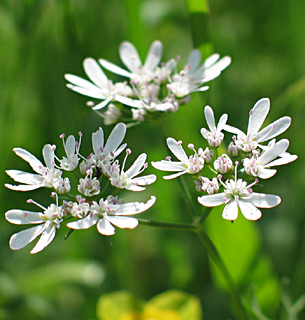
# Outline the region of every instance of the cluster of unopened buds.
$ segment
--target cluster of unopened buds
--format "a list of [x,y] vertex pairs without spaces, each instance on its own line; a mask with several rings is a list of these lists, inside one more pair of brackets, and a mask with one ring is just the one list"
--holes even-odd
[[[137,123],[158,118],[164,114],[176,112],[180,106],[189,102],[191,92],[206,91],[209,87],[204,84],[219,76],[223,70],[231,64],[231,58],[227,56],[222,58],[217,54],[213,54],[201,64],[201,54],[199,50],[192,50],[184,67],[181,71],[177,70],[179,57],[171,59],[165,63],[161,63],[163,47],[161,41],[153,41],[143,65],[135,47],[130,42],[124,42],[120,45],[119,52],[120,57],[128,71],[104,59],[95,60],[91,58],[84,59],[84,69],[91,82],[71,74],[66,74],[65,79],[69,81],[68,88],[102,102],[90,101],[86,104],[104,118],[104,124],[110,124],[119,122],[132,123]],[[102,68],[128,79],[129,83],[125,81],[115,83],[107,78]]]
[[[137,191],[145,190],[145,186],[152,184],[156,179],[156,175],[137,176],[147,168],[146,153],[141,153],[129,169],[125,171],[126,160],[132,150],[126,149],[126,154],[122,166],[117,158],[125,149],[127,144],[122,144],[126,131],[126,125],[120,122],[113,129],[106,143],[104,143],[104,133],[101,127],[92,135],[92,142],[93,152],[86,158],[80,154],[81,133],[78,143],[72,134],[65,142],[64,135],[61,135],[66,155],[61,159],[55,155],[56,146],[48,144],[43,147],[43,156],[45,165],[28,151],[15,147],[14,152],[28,163],[36,173],[30,173],[17,170],[7,170],[6,173],[17,182],[22,184],[16,185],[6,184],[7,188],[18,191],[28,191],[40,188],[52,188],[51,196],[55,198],[55,204],[53,203],[46,208],[31,199],[27,202],[36,204],[41,210],[37,212],[15,209],[6,212],[6,219],[13,224],[37,224],[37,226],[24,230],[13,235],[10,240],[10,247],[15,250],[21,249],[39,236],[41,237],[30,253],[36,253],[44,249],[54,238],[57,230],[65,220],[74,219],[65,225],[71,229],[87,229],[96,224],[99,233],[107,236],[115,234],[115,227],[133,229],[138,225],[138,219],[129,216],[148,210],[155,202],[156,198],[152,196],[146,203],[134,202],[125,203],[115,195],[115,188]],[[76,184],[77,194],[73,195],[70,191],[76,189],[71,184],[69,177],[63,177],[64,172],[73,172],[77,179]],[[59,204],[59,199],[63,200]]]
[[[272,167],[286,164],[296,160],[297,156],[286,152],[290,143],[286,138],[276,142],[275,138],[286,130],[290,126],[291,120],[288,116],[283,117],[261,129],[270,108],[270,101],[265,98],[258,101],[250,112],[247,133],[227,124],[228,114],[222,115],[216,127],[213,110],[210,106],[206,106],[204,110],[206,121],[210,131],[202,127],[201,132],[203,138],[207,140],[208,147],[204,151],[201,147],[197,152],[192,143],[187,146],[193,151],[194,155],[188,156],[182,146],[182,142],[171,138],[166,139],[168,147],[179,161],[171,161],[170,156],[163,160],[151,163],[155,168],[164,171],[176,172],[163,178],[170,179],[186,174],[191,174],[195,179],[196,190],[205,194],[198,197],[198,201],[202,206],[213,207],[225,204],[222,216],[225,219],[233,221],[237,218],[239,208],[245,218],[252,220],[258,220],[262,214],[258,208],[272,208],[281,202],[280,197],[271,194],[255,193],[252,188],[258,183],[259,179],[269,179],[278,171]],[[225,148],[218,148],[225,143],[223,131],[235,134],[226,149],[227,153],[219,155],[219,151]]]

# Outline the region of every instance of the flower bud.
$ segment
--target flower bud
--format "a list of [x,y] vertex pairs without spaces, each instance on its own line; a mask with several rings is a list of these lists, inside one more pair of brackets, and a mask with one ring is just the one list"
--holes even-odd
[[214,162],[214,167],[216,171],[222,174],[228,173],[232,169],[233,165],[233,163],[229,156],[225,154],[223,154],[223,155],[217,158]]

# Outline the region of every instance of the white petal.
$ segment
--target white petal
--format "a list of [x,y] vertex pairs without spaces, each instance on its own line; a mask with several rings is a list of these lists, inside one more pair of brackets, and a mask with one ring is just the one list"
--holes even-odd
[[184,162],[188,162],[188,158],[187,155],[181,145],[182,144],[178,144],[178,143],[175,139],[171,138],[167,138],[167,143],[168,147],[172,152],[180,161]]
[[132,75],[131,73],[123,69],[108,61],[103,59],[99,59],[99,63],[106,69],[116,74],[126,77],[130,78]]
[[12,250],[18,250],[24,247],[32,241],[41,234],[44,230],[46,225],[42,224],[37,226],[24,230],[13,235],[10,239],[9,245]]
[[43,214],[40,212],[33,212],[22,210],[17,209],[13,209],[6,212],[5,215],[6,220],[10,222],[11,223],[19,225],[24,224],[36,224],[44,222],[42,219]]
[[46,165],[49,169],[53,169],[54,167],[55,162],[54,161],[55,153],[54,155],[54,150],[50,144],[48,144],[44,146],[42,151],[44,160],[46,164]]
[[131,107],[138,108],[143,108],[144,106],[144,105],[141,101],[132,99],[124,96],[116,95],[115,98],[115,100],[121,103]]
[[258,171],[257,176],[262,179],[268,179],[275,175],[277,171],[278,170],[272,169],[268,169],[263,167],[259,167]]
[[278,157],[278,156],[286,151],[289,145],[289,141],[286,139],[282,139],[262,153],[262,155],[258,158],[259,164],[267,164],[274,159]]
[[228,119],[228,115],[227,114],[223,114],[220,118],[217,126],[217,131],[218,133],[221,132],[225,125]]
[[153,71],[158,65],[160,62],[162,56],[163,48],[162,43],[159,41],[154,41],[151,46],[148,53],[144,66],[144,69],[147,70]]
[[54,238],[56,233],[56,228],[54,224],[53,226],[45,229],[42,234],[40,238],[37,243],[31,251],[30,253],[33,254],[37,253],[41,251],[51,243],[51,242]]
[[16,154],[17,155],[30,164],[30,165],[35,172],[39,173],[41,172],[41,168],[44,167],[42,163],[34,156],[26,150],[25,150],[21,148],[14,148],[13,150]]
[[228,132],[233,133],[239,135],[245,135],[241,130],[232,126],[226,124],[223,129]]
[[88,92],[93,91],[98,91],[101,89],[89,81],[82,78],[81,77],[70,74],[66,74],[65,77],[65,79],[71,83],[73,85],[67,85],[67,87],[73,90],[75,89],[75,86],[82,89],[86,89]]
[[135,178],[132,180],[134,184],[138,185],[143,186],[149,185],[155,182],[157,178],[156,175],[152,174],[150,175],[143,176],[141,177]]
[[118,123],[114,128],[110,134],[106,143],[105,148],[105,152],[115,152],[123,140],[125,136],[126,130],[126,125],[123,123]]
[[120,46],[119,51],[120,57],[122,61],[129,70],[136,74],[140,72],[142,65],[140,58],[136,49],[130,42],[123,42]]
[[92,109],[93,110],[99,110],[107,106],[112,99],[114,98],[113,96],[109,96],[107,99],[100,103],[95,105]]
[[44,184],[25,185],[17,185],[5,184],[5,187],[11,190],[18,191],[31,191],[37,189],[41,187],[44,187]]
[[22,183],[34,185],[43,184],[43,179],[41,175],[29,173],[17,170],[6,170],[6,172],[11,178],[17,182]]
[[187,66],[189,66],[188,74],[190,74],[194,73],[197,69],[201,61],[201,54],[200,50],[195,49],[190,52],[187,63]]
[[80,94],[94,98],[99,99],[105,99],[105,97],[103,93],[102,95],[101,89],[97,87],[92,85],[94,87],[91,89],[84,88],[76,86],[75,86],[68,84],[67,83],[67,87],[72,90]]
[[225,193],[219,193],[217,194],[210,195],[206,195],[199,197],[198,198],[198,202],[202,205],[208,207],[213,207],[218,206],[225,203],[226,197]]
[[147,188],[139,186],[135,184],[131,184],[125,187],[122,187],[125,189],[130,191],[137,192],[143,191]]
[[132,178],[138,174],[142,168],[147,158],[147,155],[144,153],[140,154],[133,164],[125,173],[126,174],[128,178]]
[[167,176],[163,176],[163,179],[168,180],[176,178],[186,173],[189,173],[187,172],[189,171],[186,170],[173,174]]
[[[203,71],[202,75],[203,77],[203,81],[206,82],[210,81],[214,79],[220,75],[223,70],[229,66],[231,62],[231,58],[229,57],[223,57],[223,58],[213,65],[207,69]],[[200,71],[202,72],[201,69]]]
[[152,196],[150,197],[152,198],[145,203],[141,202],[134,202],[121,204],[113,205],[114,210],[115,210],[113,214],[111,215],[115,216],[134,215],[143,212],[147,210],[154,205],[155,201],[156,201],[156,197]]
[[107,218],[103,218],[99,220],[97,224],[97,229],[100,234],[110,236],[115,234],[115,229],[108,220]]
[[216,62],[220,57],[220,55],[216,53],[212,55],[207,58],[204,62],[202,66],[202,67],[206,69],[210,67],[214,64],[216,63]]
[[263,142],[273,138],[279,135],[285,131],[287,130],[291,123],[291,118],[287,116],[286,116],[277,120],[270,124],[258,133],[256,138],[258,142]]
[[68,136],[68,137],[66,141],[65,148],[68,159],[69,158],[73,155],[75,154],[76,148],[76,144],[75,137],[72,135]]
[[137,227],[138,225],[138,220],[134,218],[128,217],[110,217],[109,215],[108,219],[112,224],[120,228],[125,229],[123,228],[133,229]]
[[291,162],[296,160],[299,157],[295,155],[291,155],[289,154],[287,155],[286,155],[269,163],[268,162],[268,167],[271,167],[281,165],[287,164]]
[[92,134],[92,145],[94,153],[94,154],[98,154],[101,150],[100,149],[104,147],[104,133],[102,128],[100,127],[97,131]]
[[210,106],[206,106],[204,110],[205,118],[209,128],[211,132],[215,132],[216,130],[214,115],[212,108]]
[[72,229],[78,230],[83,229],[87,229],[96,224],[99,219],[99,217],[97,214],[93,215],[90,215],[89,213],[89,215],[82,219],[80,219],[76,221],[68,223],[67,226],[68,227]]
[[270,102],[268,98],[263,98],[256,102],[256,103],[250,113],[248,126],[247,133],[250,134],[255,134],[258,132],[262,125],[269,111],[270,107]]
[[165,160],[161,160],[161,161],[154,162],[152,161],[151,163],[153,167],[159,170],[166,171],[171,171],[175,172],[176,171],[183,171],[187,170],[187,168],[184,163],[180,162],[174,162]]
[[92,82],[94,83],[101,88],[103,88],[107,86],[108,79],[98,64],[94,59],[90,58],[86,58],[84,61],[84,68],[86,73]]
[[117,149],[114,153],[114,157],[116,157],[126,148],[127,144],[126,142],[125,144],[123,144],[118,148]]
[[235,200],[231,200],[225,207],[222,213],[222,216],[224,219],[233,221],[237,219],[238,215],[238,209],[237,202]]
[[238,202],[239,207],[242,213],[246,219],[251,220],[258,220],[262,215],[261,211],[254,205],[252,203],[240,199]]
[[248,201],[251,201],[256,207],[263,208],[271,208],[276,206],[281,203],[281,198],[278,196],[270,194],[257,193],[253,193],[251,199]]

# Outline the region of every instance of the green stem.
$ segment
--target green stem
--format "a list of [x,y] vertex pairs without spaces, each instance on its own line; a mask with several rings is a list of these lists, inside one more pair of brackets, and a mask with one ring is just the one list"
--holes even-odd
[[158,227],[167,229],[171,229],[187,231],[194,231],[195,233],[196,227],[192,224],[173,223],[162,222],[144,219],[136,219],[138,220],[140,224],[154,227]]
[[186,204],[190,213],[191,213],[193,219],[197,222],[198,218],[197,212],[194,206],[192,197],[188,188],[187,187],[185,180],[183,176],[180,176],[178,179],[179,184],[182,192],[185,197],[183,197]]
[[196,232],[201,242],[207,251],[210,257],[214,262],[223,276],[228,286],[230,294],[236,310],[239,320],[244,320],[248,319],[247,312],[243,304],[239,293],[228,270],[225,265],[217,249],[212,241],[203,229],[200,226],[196,231]]

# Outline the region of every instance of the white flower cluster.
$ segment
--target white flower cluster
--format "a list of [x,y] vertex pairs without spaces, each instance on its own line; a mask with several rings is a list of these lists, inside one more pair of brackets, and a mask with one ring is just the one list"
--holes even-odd
[[[189,55],[187,63],[182,70],[177,71],[177,66],[179,58],[171,59],[165,63],[161,63],[163,48],[163,44],[159,41],[154,41],[150,48],[144,64],[143,65],[135,47],[130,42],[124,42],[120,45],[119,52],[120,58],[128,70],[123,69],[104,59],[95,60],[91,58],[84,59],[84,68],[87,75],[91,81],[86,80],[71,74],[66,74],[65,77],[68,82],[67,87],[79,93],[103,101],[96,104],[90,101],[87,104],[94,110],[99,110],[104,108],[104,112],[97,112],[104,118],[105,124],[115,123],[121,121],[134,123],[138,123],[150,119],[154,119],[160,114],[176,112],[180,106],[189,101],[189,95],[193,92],[206,90],[210,87],[204,85],[204,84],[218,77],[225,68],[229,66],[231,62],[231,58],[226,56],[220,59],[219,54],[214,54],[208,58],[201,65],[201,54],[199,50],[192,50]],[[108,79],[101,67],[114,73],[129,79],[129,82],[120,82],[114,83]]]
[[[81,139],[77,142],[73,136],[69,136],[65,142],[64,135],[61,135],[66,155],[61,159],[55,155],[56,146],[48,144],[43,147],[44,165],[34,156],[26,150],[15,147],[14,152],[28,163],[36,173],[30,173],[17,170],[7,170],[6,173],[13,179],[21,184],[17,185],[5,184],[8,189],[20,191],[28,191],[44,187],[53,189],[52,196],[56,198],[56,204],[52,204],[46,208],[31,199],[27,203],[33,203],[42,209],[41,213],[17,209],[9,210],[5,215],[7,220],[14,224],[37,224],[37,226],[24,230],[13,235],[10,240],[10,247],[14,250],[21,249],[40,235],[40,239],[30,253],[36,253],[44,249],[54,239],[56,231],[64,220],[74,218],[73,222],[66,223],[68,228],[75,229],[86,229],[96,224],[98,232],[103,235],[112,235],[116,232],[114,227],[134,229],[138,224],[138,219],[129,216],[146,211],[155,203],[156,198],[152,196],[146,203],[134,202],[126,203],[121,199],[110,194],[105,190],[108,184],[116,188],[137,191],[145,190],[145,186],[152,184],[156,179],[156,175],[137,176],[147,168],[146,154],[141,154],[129,169],[124,171],[127,156],[131,153],[130,149],[126,150],[126,155],[122,166],[117,158],[126,148],[126,144],[122,144],[126,131],[126,124],[118,123],[112,131],[106,143],[104,143],[104,133],[101,127],[92,136],[92,142],[93,152],[86,158],[79,154]],[[73,172],[77,179],[77,196],[71,195],[71,183],[68,177],[63,178],[64,171]],[[63,202],[59,204],[58,194],[62,194]]]
[[[297,155],[292,155],[286,152],[290,143],[286,138],[276,142],[274,138],[284,132],[290,125],[291,121],[290,117],[282,117],[261,129],[270,108],[270,100],[265,98],[258,101],[250,112],[247,133],[226,124],[228,119],[226,114],[222,115],[216,127],[213,110],[210,106],[206,106],[204,110],[206,120],[209,130],[202,128],[201,133],[204,139],[206,139],[209,146],[204,151],[201,147],[197,152],[193,145],[189,143],[189,148],[195,153],[188,157],[182,146],[182,142],[171,138],[167,138],[167,144],[172,153],[177,157],[179,161],[171,161],[170,156],[163,160],[151,163],[155,168],[164,171],[176,172],[163,178],[170,179],[189,173],[195,177],[196,190],[207,194],[197,198],[200,204],[207,207],[213,207],[225,204],[222,216],[225,219],[233,221],[237,218],[239,208],[246,219],[255,220],[261,218],[261,211],[257,208],[271,208],[279,204],[281,200],[279,196],[253,192],[252,187],[261,179],[271,178],[276,172],[275,166],[287,164],[297,159]],[[227,148],[227,152],[219,155],[220,147],[224,140],[223,130],[235,134]]]

